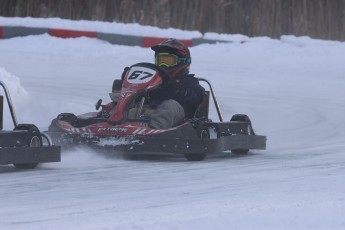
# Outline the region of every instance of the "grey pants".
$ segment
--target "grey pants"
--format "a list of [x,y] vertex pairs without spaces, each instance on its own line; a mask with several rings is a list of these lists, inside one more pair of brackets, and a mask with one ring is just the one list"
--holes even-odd
[[150,115],[151,120],[150,125],[152,127],[156,129],[167,129],[172,127],[182,122],[185,116],[185,113],[183,107],[176,101],[171,99],[169,100],[163,101]]

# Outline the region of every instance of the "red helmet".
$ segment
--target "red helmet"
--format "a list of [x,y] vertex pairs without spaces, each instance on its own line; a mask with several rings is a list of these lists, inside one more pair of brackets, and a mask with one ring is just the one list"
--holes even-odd
[[155,64],[165,69],[169,73],[171,77],[175,77],[179,75],[189,74],[189,67],[191,63],[191,58],[189,49],[182,43],[174,39],[171,38],[164,41],[157,45],[151,47],[152,50],[155,51]]

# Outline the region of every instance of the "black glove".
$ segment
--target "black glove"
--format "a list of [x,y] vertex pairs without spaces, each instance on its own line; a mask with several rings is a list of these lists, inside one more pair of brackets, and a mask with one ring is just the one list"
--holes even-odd
[[97,118],[103,118],[108,119],[110,116],[109,112],[105,111],[106,110],[102,110],[97,114]]

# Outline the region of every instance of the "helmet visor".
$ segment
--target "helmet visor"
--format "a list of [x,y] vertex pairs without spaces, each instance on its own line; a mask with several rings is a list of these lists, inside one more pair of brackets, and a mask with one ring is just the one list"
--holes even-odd
[[176,55],[167,53],[159,53],[159,54],[155,56],[155,64],[159,66],[173,66],[177,64],[178,64],[178,57]]

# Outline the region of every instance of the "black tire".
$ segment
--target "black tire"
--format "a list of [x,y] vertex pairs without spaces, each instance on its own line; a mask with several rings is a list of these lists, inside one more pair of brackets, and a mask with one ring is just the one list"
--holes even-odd
[[244,155],[248,153],[249,151],[249,149],[233,149],[230,151],[234,154],[239,155]]
[[235,116],[234,114],[230,120],[231,121],[240,121],[247,122],[251,122],[248,116],[244,114],[235,114]]
[[[231,121],[237,121],[248,122],[250,124],[250,128],[248,129],[246,133],[242,134],[243,135],[254,135],[254,132],[251,126],[251,122],[248,116],[244,114],[234,114],[230,120]],[[231,149],[231,151],[233,154],[240,155],[244,155],[248,153],[249,151],[249,149]]]
[[206,156],[205,154],[184,154],[185,158],[189,161],[203,161]]
[[235,116],[234,114],[230,120],[231,121],[239,121],[249,123],[249,128],[245,134],[246,135],[255,135],[255,133],[252,127],[251,121],[249,117],[247,115],[243,114],[235,114]]
[[62,113],[57,116],[58,120],[60,120],[68,122],[74,126],[76,127],[78,122],[78,118],[75,114],[71,113]]
[[[34,125],[26,124],[22,124],[24,125],[19,125],[14,129],[17,130],[28,130],[26,146],[35,147],[43,146],[42,145],[42,139],[41,134],[38,128]],[[33,169],[37,167],[38,163],[25,163],[23,164],[14,164],[15,167],[19,169]]]
[[[200,124],[196,127],[196,131],[200,139],[210,139],[210,135],[208,127],[205,126],[201,124]],[[206,155],[205,153],[198,153],[194,154],[184,154],[185,158],[189,161],[201,161],[205,159]]]

